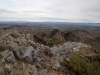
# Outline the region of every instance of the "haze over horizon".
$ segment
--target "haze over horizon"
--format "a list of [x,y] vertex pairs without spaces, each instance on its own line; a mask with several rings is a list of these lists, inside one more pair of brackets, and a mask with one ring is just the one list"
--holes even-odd
[[25,1],[21,0],[0,0],[0,21],[23,21],[38,22],[42,22],[46,21],[51,22],[93,22],[100,23],[100,0],[23,0]]

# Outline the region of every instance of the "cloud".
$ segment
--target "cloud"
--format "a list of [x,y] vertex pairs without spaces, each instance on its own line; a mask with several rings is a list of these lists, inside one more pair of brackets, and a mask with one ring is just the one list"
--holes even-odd
[[48,13],[50,12],[42,11],[21,11],[24,13]]
[[42,21],[42,19],[46,21],[46,20],[49,21],[67,21],[68,19],[59,18],[47,17],[37,17],[40,18]]
[[59,22],[64,22],[70,20],[68,19],[57,18],[47,17],[40,17],[28,18],[29,17],[24,18],[16,17],[18,18],[14,17],[2,17],[0,18],[4,19],[8,20],[9,19],[10,21],[21,20],[25,21],[23,20],[28,21],[36,21],[36,22],[40,21],[40,22],[45,21],[49,21],[56,22],[54,21]]
[[18,12],[8,10],[0,9],[0,13],[16,13]]
[[[71,21],[78,22],[82,22],[86,21],[85,22],[89,21],[94,22],[100,22],[100,0],[23,0],[25,1],[21,0],[1,0],[0,3],[0,13],[3,13],[1,14],[0,14],[0,18],[3,17],[8,17],[10,19],[14,18],[15,20],[15,17],[18,21],[18,19],[34,21],[48,21],[46,20],[51,21]],[[10,14],[12,15],[9,15]]]

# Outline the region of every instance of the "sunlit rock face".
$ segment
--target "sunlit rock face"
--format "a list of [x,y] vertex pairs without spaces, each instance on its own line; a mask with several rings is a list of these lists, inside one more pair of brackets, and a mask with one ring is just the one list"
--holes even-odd
[[96,54],[94,49],[90,46],[86,44],[77,42],[67,42],[60,45],[59,45],[52,47],[46,46],[42,44],[36,43],[34,41],[32,38],[34,38],[29,34],[22,34],[16,31],[12,32],[8,30],[1,30],[0,32],[2,35],[0,37],[0,71],[1,75],[64,75],[69,74],[65,68],[61,65],[60,66],[60,61],[62,61],[67,60],[65,61],[69,62],[71,57],[71,54],[74,50],[78,54],[83,57],[85,56],[92,59],[91,60],[97,59],[95,58],[99,55]]

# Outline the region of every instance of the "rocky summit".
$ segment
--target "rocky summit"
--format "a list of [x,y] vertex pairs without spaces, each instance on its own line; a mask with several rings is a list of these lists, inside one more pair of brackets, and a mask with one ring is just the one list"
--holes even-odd
[[72,52],[76,52],[79,56],[87,58],[86,59],[86,60],[88,63],[94,60],[97,60],[98,56],[94,48],[93,48],[87,44],[79,42],[66,42],[62,44],[56,45],[55,45],[52,47],[46,46],[42,44],[38,43],[35,42],[34,39],[33,35],[30,34],[20,33],[18,31],[14,31],[1,29],[0,32],[0,75],[75,75],[73,71],[72,71],[73,73],[70,72],[69,68],[66,67],[61,64],[61,62],[65,61],[67,62],[71,62]]

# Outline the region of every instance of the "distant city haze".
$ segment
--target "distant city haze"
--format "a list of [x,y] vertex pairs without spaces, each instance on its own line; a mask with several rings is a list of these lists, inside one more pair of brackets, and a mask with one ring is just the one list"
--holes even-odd
[[0,21],[22,21],[39,22],[87,22],[100,23],[100,0],[0,0]]

